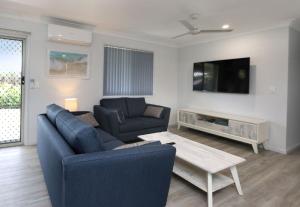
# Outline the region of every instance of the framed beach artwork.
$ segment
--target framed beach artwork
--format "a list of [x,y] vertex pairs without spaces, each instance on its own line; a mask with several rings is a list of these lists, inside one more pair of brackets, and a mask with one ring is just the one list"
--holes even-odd
[[75,77],[82,78],[86,79],[89,78],[89,54],[86,52],[60,51],[62,50],[48,50],[48,75],[51,77]]

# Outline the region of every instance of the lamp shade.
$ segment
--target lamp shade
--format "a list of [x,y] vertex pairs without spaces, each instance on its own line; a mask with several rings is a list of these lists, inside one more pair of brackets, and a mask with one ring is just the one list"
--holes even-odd
[[65,109],[69,110],[70,111],[77,111],[78,109],[78,99],[76,98],[68,98],[64,100],[64,105]]

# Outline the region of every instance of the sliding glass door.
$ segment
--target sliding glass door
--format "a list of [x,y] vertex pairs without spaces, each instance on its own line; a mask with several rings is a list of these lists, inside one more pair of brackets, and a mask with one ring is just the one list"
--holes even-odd
[[0,146],[12,145],[16,145],[22,143],[22,113],[23,81],[23,62],[24,40],[10,37],[0,37]]

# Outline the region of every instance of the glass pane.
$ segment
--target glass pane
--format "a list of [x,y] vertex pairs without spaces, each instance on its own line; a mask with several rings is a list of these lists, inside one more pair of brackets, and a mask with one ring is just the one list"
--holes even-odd
[[20,132],[21,108],[21,82],[22,60],[22,41],[18,40],[4,39],[0,37],[0,144],[6,143],[17,142],[21,140]]

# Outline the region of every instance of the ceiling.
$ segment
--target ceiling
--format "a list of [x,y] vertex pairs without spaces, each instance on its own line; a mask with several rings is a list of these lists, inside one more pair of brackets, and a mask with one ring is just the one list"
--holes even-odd
[[[300,0],[0,0],[0,13],[16,15],[23,17],[35,18],[41,20],[48,19],[45,17],[56,17],[85,23],[93,25],[98,32],[107,33],[150,41],[176,45],[181,45],[190,44],[194,42],[206,41],[258,30],[268,27],[272,27],[290,22],[293,19],[300,18]],[[199,18],[191,22],[196,26],[200,28],[209,29],[221,28],[222,24],[230,24],[234,30],[232,33],[212,34],[203,34],[195,36],[188,36],[174,40],[172,37],[187,31],[177,20],[186,19],[193,13],[197,13]]]

